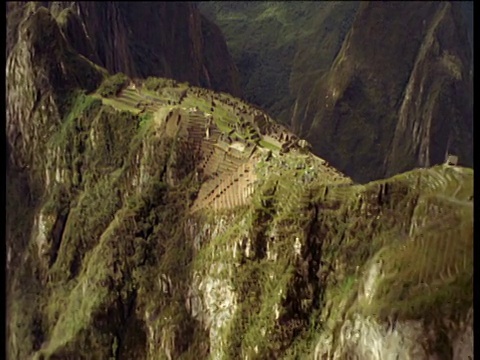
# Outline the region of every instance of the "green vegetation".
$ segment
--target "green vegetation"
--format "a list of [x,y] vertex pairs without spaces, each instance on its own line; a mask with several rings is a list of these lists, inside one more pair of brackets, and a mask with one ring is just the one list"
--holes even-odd
[[[413,235],[411,241],[391,247],[388,252],[384,253],[387,277],[380,283],[375,304],[369,311],[384,319],[392,312],[396,313],[399,318],[434,318],[435,312],[442,308],[447,313],[455,312],[460,313],[466,313],[471,305],[471,300],[473,296],[472,288],[473,248],[473,236],[472,209],[467,207],[462,211],[456,212],[455,207],[437,203],[436,205],[446,209],[446,213],[427,224]],[[433,203],[426,203],[426,207],[431,207]]]
[[[238,298],[235,312],[223,340],[227,346],[226,357],[277,358],[296,359],[310,357],[320,334],[337,334],[344,320],[357,312],[386,323],[393,317],[399,320],[422,319],[429,323],[441,324],[445,316],[462,320],[472,305],[472,277],[473,261],[471,254],[473,244],[471,207],[443,198],[452,196],[465,202],[472,182],[471,171],[458,172],[441,166],[427,171],[417,170],[386,180],[363,185],[339,186],[319,178],[308,187],[298,187],[301,161],[290,155],[283,158],[282,173],[275,157],[268,163],[259,163],[257,170],[260,180],[251,205],[246,212],[239,212],[225,232],[212,240],[197,257],[197,269],[207,268],[216,263],[223,263],[234,272],[224,268],[224,280],[230,282]],[[362,290],[372,265],[380,260],[385,277],[374,280],[373,300],[369,305],[361,301]],[[308,261],[296,263],[293,254],[293,241],[297,236],[306,247]],[[250,253],[247,257],[244,249],[233,261],[227,246],[240,241],[244,248],[248,238]],[[412,222],[423,225],[412,235],[407,235]],[[445,339],[433,346],[448,346]],[[461,229],[463,242],[454,235]],[[312,260],[321,257],[322,266]],[[435,185],[441,178],[443,186]],[[281,320],[275,320],[277,311]]]
[[[34,71],[44,74],[48,79],[47,83],[52,92],[60,112],[62,116],[68,113],[68,109],[65,106],[72,94],[81,89],[90,92],[97,88],[105,75],[106,71],[72,50],[72,48],[66,43],[64,38],[57,23],[46,8],[40,6],[26,21],[23,25],[28,31],[28,39],[35,50],[36,60],[33,66]],[[35,8],[35,5],[27,5]],[[41,91],[46,91],[43,87]]]
[[[42,209],[46,213],[54,216],[68,213],[68,219],[62,232],[59,247],[50,256],[53,264],[43,276],[49,279],[46,288],[32,278],[28,293],[14,285],[11,295],[28,301],[31,311],[21,311],[18,306],[27,306],[22,301],[11,304],[14,318],[23,324],[14,331],[25,339],[26,349],[39,349],[42,339],[52,339],[41,352],[44,356],[81,356],[80,347],[89,357],[108,358],[113,348],[131,358],[145,357],[146,344],[143,320],[132,320],[117,307],[117,301],[124,306],[133,301],[142,308],[154,312],[162,312],[171,323],[164,323],[165,316],[158,317],[158,325],[177,326],[176,338],[184,338],[174,351],[175,357],[194,358],[208,336],[188,314],[184,307],[186,288],[177,289],[159,302],[156,274],[162,273],[171,278],[174,284],[187,284],[193,253],[190,245],[184,241],[184,233],[180,225],[186,220],[187,209],[199,188],[192,174],[193,167],[182,142],[154,136],[152,114],[147,112],[139,116],[113,109],[95,97],[80,92],[68,101],[69,112],[60,130],[50,141],[51,149],[57,149],[61,157],[51,157],[48,167],[52,173],[58,168],[78,174],[77,180],[67,175],[65,184],[55,183],[44,199]],[[41,260],[36,259],[18,275],[24,280],[34,272],[44,272]],[[119,344],[117,332],[128,331],[131,322],[135,323],[133,339],[128,348],[125,337]],[[167,185],[167,167],[176,180],[176,185]],[[132,182],[134,177],[144,182],[140,193]],[[138,173],[137,155],[142,157],[143,175]],[[114,314],[112,318],[102,320],[97,317],[106,312]],[[27,221],[25,229],[33,227]],[[22,238],[28,237],[19,233]]]
[[[195,230],[194,236],[201,236],[200,248],[194,251],[187,224],[219,226],[219,214],[195,219],[186,214],[200,185],[194,180],[192,160],[183,149],[182,140],[155,138],[152,117],[147,113],[140,117],[115,111],[91,97],[80,93],[72,107],[72,114],[60,134],[68,139],[69,129],[84,123],[100,131],[102,123],[112,121],[121,125],[110,129],[121,147],[103,145],[105,164],[89,162],[90,172],[105,171],[101,177],[84,177],[82,194],[78,196],[60,187],[53,191],[43,208],[49,212],[62,211],[56,204],[70,203],[69,218],[54,265],[48,272],[51,280],[46,289],[32,287],[25,301],[36,301],[43,310],[38,317],[32,312],[23,312],[25,327],[18,334],[38,328],[50,342],[41,352],[46,356],[80,355],[79,350],[105,359],[123,351],[131,358],[144,357],[147,346],[144,315],[124,315],[115,304],[134,303],[139,314],[149,313],[149,326],[171,329],[176,340],[171,350],[176,358],[193,359],[200,353],[206,356],[208,335],[185,307],[194,270],[203,279],[217,279],[229,285],[236,295],[234,310],[221,332],[226,357],[277,358],[296,359],[310,356],[320,335],[326,332],[336,334],[345,319],[355,312],[374,316],[380,321],[386,321],[395,313],[399,319],[423,319],[434,323],[444,314],[460,319],[471,305],[471,248],[473,244],[471,208],[466,205],[458,207],[455,201],[466,202],[472,187],[472,172],[439,167],[424,171],[414,171],[388,180],[362,185],[339,186],[323,176],[303,185],[302,175],[310,165],[308,156],[289,154],[257,164],[258,185],[250,207],[224,215],[227,221],[214,238]],[[366,305],[357,299],[371,264],[378,259],[383,259],[385,277],[377,281],[372,304]],[[132,187],[132,178],[140,165],[135,158],[142,153],[143,183]],[[409,242],[404,241],[412,220],[421,225]],[[460,228],[465,243],[451,242]],[[32,348],[39,336],[27,335]],[[56,145],[65,147],[70,142],[57,138]],[[296,238],[301,244],[300,255],[295,255]],[[222,263],[224,268],[214,274],[211,269]],[[235,259],[230,252],[236,242],[238,247]],[[131,133],[120,133],[132,123]],[[11,305],[18,317],[20,305]],[[175,183],[168,180],[167,173],[173,174]],[[82,120],[86,113],[92,119]],[[110,314],[106,320],[99,314]],[[124,200],[121,194],[131,194]]]
[[[309,217],[298,217],[298,207],[285,208],[278,182],[290,182],[292,178],[279,175],[266,178],[260,182],[251,206],[244,212],[237,214],[235,224],[229,224],[226,232],[214,239],[197,257],[201,264],[222,262],[232,267],[233,274],[229,275],[225,270],[226,280],[232,282],[233,289],[237,295],[238,306],[231,322],[228,326],[225,341],[228,345],[225,357],[236,358],[247,355],[254,358],[279,358],[296,339],[295,333],[307,324],[304,317],[310,310],[316,296],[315,292],[299,293],[295,291],[302,286],[304,280],[299,278],[292,252],[294,235],[301,236],[301,231],[307,224]],[[225,247],[241,239],[250,242],[250,253],[247,257],[244,249],[235,261],[235,266],[229,264],[231,259]],[[296,306],[300,303],[307,307],[302,310],[302,314],[294,314],[285,310]],[[281,324],[275,320],[276,316],[275,307],[280,311]],[[201,254],[210,254],[214,247],[216,256],[210,258]],[[272,243],[268,240],[274,232],[279,233]],[[308,203],[299,202],[298,206],[303,209]],[[278,255],[273,262],[269,257],[274,253]]]
[[277,146],[276,145],[264,140],[260,140],[259,143],[259,145],[267,149],[274,151],[278,151],[281,149]]
[[247,5],[239,5],[233,2],[200,2],[200,10],[220,27],[225,36],[230,51],[240,74],[240,82],[247,100],[264,108],[276,119],[284,123],[288,123],[292,115],[295,99],[305,96],[299,93],[303,87],[307,87],[313,76],[317,76],[328,69],[340,47],[357,5],[352,3],[334,4],[302,1],[291,4],[287,2],[253,2]]
[[130,104],[120,98],[103,98],[102,101],[103,103],[111,106],[112,107],[121,111],[125,111],[131,112],[135,114],[140,114],[141,110]]
[[[353,2],[302,2],[291,3],[285,2],[256,2],[239,5],[233,2],[200,2],[200,9],[222,29],[239,71],[246,99],[266,109],[274,118],[290,125],[295,133],[311,142],[315,153],[327,159],[332,165],[358,182],[362,183],[410,170],[423,164],[437,164],[443,162],[446,146],[462,160],[461,166],[472,166],[472,102],[470,80],[463,78],[461,88],[453,94],[447,84],[458,83],[457,65],[445,58],[445,63],[452,74],[439,77],[434,76],[436,65],[429,61],[430,47],[421,45],[430,43],[433,38],[442,37],[442,46],[448,53],[462,54],[451,58],[462,59],[464,68],[470,68],[468,42],[463,29],[448,36],[440,30],[446,22],[462,23],[458,10],[446,11],[440,3],[432,7],[426,3],[413,13],[409,5],[399,3],[392,7],[379,7],[374,3],[361,5]],[[435,109],[427,132],[422,109]],[[428,161],[419,161],[419,153],[428,139]],[[418,130],[417,138],[410,136],[414,128]],[[407,98],[418,99],[415,106]],[[418,87],[420,77],[424,87]],[[401,116],[403,126],[397,126]],[[409,95],[405,97],[407,83]]]
[[284,38],[283,34],[296,34],[291,23],[283,25],[275,16],[282,17],[289,13],[280,6],[275,6],[276,12],[269,16],[261,16],[271,11],[270,5],[260,3],[250,4],[248,13],[243,9],[235,10],[233,3],[204,2],[199,5],[201,10],[217,24],[219,25],[225,35],[229,49],[239,70],[241,86],[248,101],[262,106],[269,110],[273,117],[286,121],[291,103],[293,102],[289,93],[288,85],[291,65],[294,57],[294,42],[292,38]]
[[158,92],[164,88],[169,87],[175,87],[177,86],[177,82],[175,80],[171,79],[162,78],[154,77],[149,77],[145,80],[144,84],[145,88],[152,91],[157,92]]
[[103,83],[100,86],[97,91],[101,96],[109,98],[109,97],[118,96],[121,91],[129,84],[130,80],[124,73],[118,73],[105,79]]

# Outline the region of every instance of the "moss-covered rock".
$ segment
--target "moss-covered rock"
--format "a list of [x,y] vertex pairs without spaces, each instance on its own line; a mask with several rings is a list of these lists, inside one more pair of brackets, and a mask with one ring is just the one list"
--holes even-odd
[[121,73],[119,73],[107,78],[100,86],[97,91],[101,96],[106,97],[110,97],[117,96],[122,90],[126,88],[130,81],[128,77]]

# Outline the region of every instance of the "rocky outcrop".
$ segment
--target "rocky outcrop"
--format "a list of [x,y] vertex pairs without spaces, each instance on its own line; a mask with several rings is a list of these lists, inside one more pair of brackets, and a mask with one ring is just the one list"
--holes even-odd
[[47,9],[32,3],[27,3],[16,9],[16,14],[21,17],[21,21],[10,23],[11,18],[7,17],[7,26],[14,34],[15,44],[10,44],[11,49],[8,54],[6,66],[7,108],[7,140],[11,149],[11,159],[13,163],[23,167],[32,164],[34,156],[45,157],[45,139],[55,133],[59,128],[66,113],[69,109],[68,98],[73,91],[82,89],[90,91],[96,88],[103,79],[104,72],[96,68],[90,61],[79,55],[73,50],[63,36],[55,20]]
[[470,68],[471,55],[465,27],[455,4],[427,2],[413,12],[408,4],[398,3],[387,5],[373,2],[361,4],[351,29],[328,73],[319,80],[311,95],[305,98],[297,111],[297,130],[306,132],[316,152],[331,161],[333,165],[360,181],[365,181],[397,173],[408,169],[442,163],[447,152],[460,154],[464,164],[472,165],[472,86]]
[[231,58],[222,35],[217,26],[206,19],[198,12],[195,4],[185,3],[176,4],[165,2],[154,3],[144,2],[135,3],[125,2],[96,3],[88,2],[79,2],[61,3],[53,2],[48,5],[57,16],[67,39],[78,52],[113,73],[122,72],[131,77],[145,78],[149,76],[168,77],[220,91],[225,91],[235,95],[241,95],[237,77],[237,70]]
[[418,166],[426,167],[444,162],[447,154],[452,153],[458,155],[462,164],[472,165],[473,119],[471,56],[466,39],[466,29],[462,26],[458,9],[453,5],[446,4],[437,11],[418,51],[404,94],[398,113],[398,118],[389,155],[385,162],[385,168],[387,176]]

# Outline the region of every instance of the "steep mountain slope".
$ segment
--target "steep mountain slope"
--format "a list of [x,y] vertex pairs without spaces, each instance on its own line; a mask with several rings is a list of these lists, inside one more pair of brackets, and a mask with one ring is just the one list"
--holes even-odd
[[[457,3],[425,2],[421,4],[400,2],[361,2],[320,2],[280,3],[258,2],[251,6],[209,2],[200,4],[200,9],[217,22],[226,35],[227,42],[239,69],[248,99],[290,124],[293,131],[311,142],[315,153],[327,159],[335,166],[356,180],[362,182],[387,176],[417,167],[443,163],[446,151],[458,154],[463,165],[472,166],[472,149],[473,59],[465,22],[468,6]],[[259,81],[259,72],[273,75]],[[245,54],[251,54],[252,61],[243,61]],[[281,57],[274,53],[278,49],[284,49]],[[303,11],[307,16],[298,15]]]
[[[447,151],[459,155],[462,164],[472,165],[472,147],[473,103],[472,78],[469,72],[471,59],[466,30],[461,24],[457,8],[449,3],[424,2],[419,6],[413,3],[373,3],[362,3],[351,29],[328,74],[318,80],[310,96],[299,105],[299,114],[296,123],[308,136],[317,152],[328,158],[335,166],[349,174],[354,174],[358,182],[397,173],[416,167],[423,167],[444,162]],[[323,139],[335,139],[334,143]]]
[[[61,29],[67,40],[77,52],[113,73],[122,72],[131,77],[165,76],[236,95],[240,95],[237,70],[231,58],[219,28],[200,14],[193,3],[146,2],[40,2],[36,6],[44,5],[49,8],[59,24]],[[9,5],[10,13],[15,12],[21,14],[25,3],[14,3]],[[16,30],[11,26],[13,35]]]
[[473,255],[473,171],[464,167],[440,166],[414,171],[360,186],[311,153],[307,144],[255,107],[228,94],[195,87],[172,79],[156,78],[134,81],[122,74],[108,75],[105,70],[72,49],[47,9],[27,3],[7,59],[7,143],[8,147],[6,243],[7,255],[7,355],[9,359],[175,359],[353,358],[384,359],[388,356],[421,359],[429,357],[463,359],[473,356]]
[[310,2],[306,1],[290,2],[234,2],[228,1],[222,2],[211,1],[199,3],[199,9],[207,17],[219,25],[225,35],[229,49],[239,69],[242,88],[247,100],[264,108],[275,118],[286,124],[290,122],[292,109],[300,87],[308,86],[312,76],[318,76],[327,70],[339,49],[352,21],[358,4],[354,2]]
[[7,138],[12,150],[12,162],[20,166],[25,166],[33,161],[47,156],[44,139],[58,130],[67,111],[72,92],[79,88],[91,91],[98,87],[107,72],[74,51],[63,36],[55,20],[46,8],[42,7],[38,8],[34,3],[27,3],[22,10],[23,16],[15,35],[16,41],[8,55],[6,67],[7,125]]

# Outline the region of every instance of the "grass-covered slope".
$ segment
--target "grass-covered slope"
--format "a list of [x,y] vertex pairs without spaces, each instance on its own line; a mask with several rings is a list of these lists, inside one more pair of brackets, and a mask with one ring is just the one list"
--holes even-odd
[[[464,330],[452,324],[445,325],[444,319],[464,319],[472,305],[473,238],[472,233],[472,173],[469,169],[439,167],[411,172],[383,181],[364,185],[342,185],[324,182],[319,178],[308,185],[298,186],[302,182],[295,165],[292,174],[285,173],[273,174],[262,179],[249,208],[237,214],[222,235],[215,237],[200,254],[201,262],[205,262],[204,254],[212,263],[211,268],[225,263],[223,271],[212,275],[226,282],[235,296],[236,307],[227,326],[222,327],[224,345],[221,352],[226,352],[228,358],[322,358],[328,354],[346,358],[355,356],[379,359],[392,355],[425,357],[434,353],[451,358],[456,334]],[[363,338],[367,348],[346,336],[348,322],[365,329]],[[433,327],[434,337],[412,334],[417,322],[426,328]],[[381,324],[379,333],[368,333],[368,319]],[[379,354],[368,354],[368,347],[378,341]],[[394,338],[405,346],[385,343],[382,336]],[[407,324],[407,330],[394,332],[392,324],[400,329]],[[278,165],[274,161],[269,167],[275,171]],[[415,343],[413,350],[406,344]],[[219,254],[222,250],[226,253],[223,258]]]

